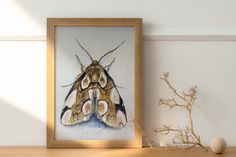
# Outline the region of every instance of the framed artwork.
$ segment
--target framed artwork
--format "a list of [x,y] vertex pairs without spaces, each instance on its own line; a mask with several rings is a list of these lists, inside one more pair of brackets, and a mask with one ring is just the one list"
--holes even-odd
[[47,21],[47,147],[81,147],[85,148],[114,147],[142,147],[141,114],[141,63],[142,19],[138,18],[48,18]]

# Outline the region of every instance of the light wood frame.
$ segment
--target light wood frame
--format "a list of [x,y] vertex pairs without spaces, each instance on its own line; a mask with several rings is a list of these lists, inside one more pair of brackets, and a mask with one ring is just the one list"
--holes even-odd
[[[63,147],[81,147],[85,148],[114,147],[142,147],[142,140],[141,117],[141,79],[141,67],[142,29],[142,18],[48,18],[47,21],[47,147]],[[56,140],[55,137],[55,58],[55,26],[84,26],[107,27],[135,27],[135,139],[133,140]]]

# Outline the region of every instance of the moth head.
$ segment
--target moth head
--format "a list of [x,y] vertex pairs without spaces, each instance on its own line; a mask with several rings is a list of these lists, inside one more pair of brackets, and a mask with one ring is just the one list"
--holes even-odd
[[[85,73],[86,73],[84,78],[86,78],[85,81],[90,83],[91,81],[92,85],[96,86],[98,85],[102,88],[106,87],[107,83],[107,77],[105,73],[105,69],[100,65],[98,61],[94,60],[86,69]],[[83,81],[80,83],[84,83]],[[87,81],[88,80],[90,81]]]
[[96,60],[93,60],[90,66],[98,66],[99,64],[100,63]]

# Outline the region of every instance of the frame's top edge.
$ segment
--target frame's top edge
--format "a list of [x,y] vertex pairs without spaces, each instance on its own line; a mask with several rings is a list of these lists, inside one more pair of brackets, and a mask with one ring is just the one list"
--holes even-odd
[[58,25],[82,25],[103,26],[113,26],[117,25],[122,26],[122,24],[125,25],[132,25],[141,24],[142,22],[142,18],[53,18],[49,17],[51,18],[47,18],[47,24]]
[[67,20],[65,19],[74,20],[79,20],[77,19],[85,20],[89,20],[94,19],[94,20],[98,19],[96,20],[101,19],[99,20],[103,19],[101,20],[107,20],[105,19],[109,20],[113,20],[117,19],[120,20],[118,19],[123,20],[142,20],[142,18],[132,18],[134,17],[126,18],[95,18],[97,17],[93,18],[94,17],[88,18],[70,18],[64,17],[66,18],[62,17],[47,17],[47,20]]

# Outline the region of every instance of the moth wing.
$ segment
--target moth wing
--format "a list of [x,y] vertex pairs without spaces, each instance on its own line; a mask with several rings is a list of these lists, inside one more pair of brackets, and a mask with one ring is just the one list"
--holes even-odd
[[107,83],[105,88],[100,90],[100,96],[96,105],[96,114],[98,118],[99,119],[107,125],[114,128],[122,128],[126,126],[127,122],[126,110],[124,105],[123,100],[120,95],[117,89],[113,80],[105,70],[105,74],[107,82],[105,83]]
[[89,120],[92,114],[92,108],[93,108],[91,100],[89,98],[88,92],[89,80],[85,72],[79,75],[74,83],[65,99],[64,104],[64,106],[62,110],[60,120],[62,125],[71,125],[78,124],[82,122],[87,121]]

